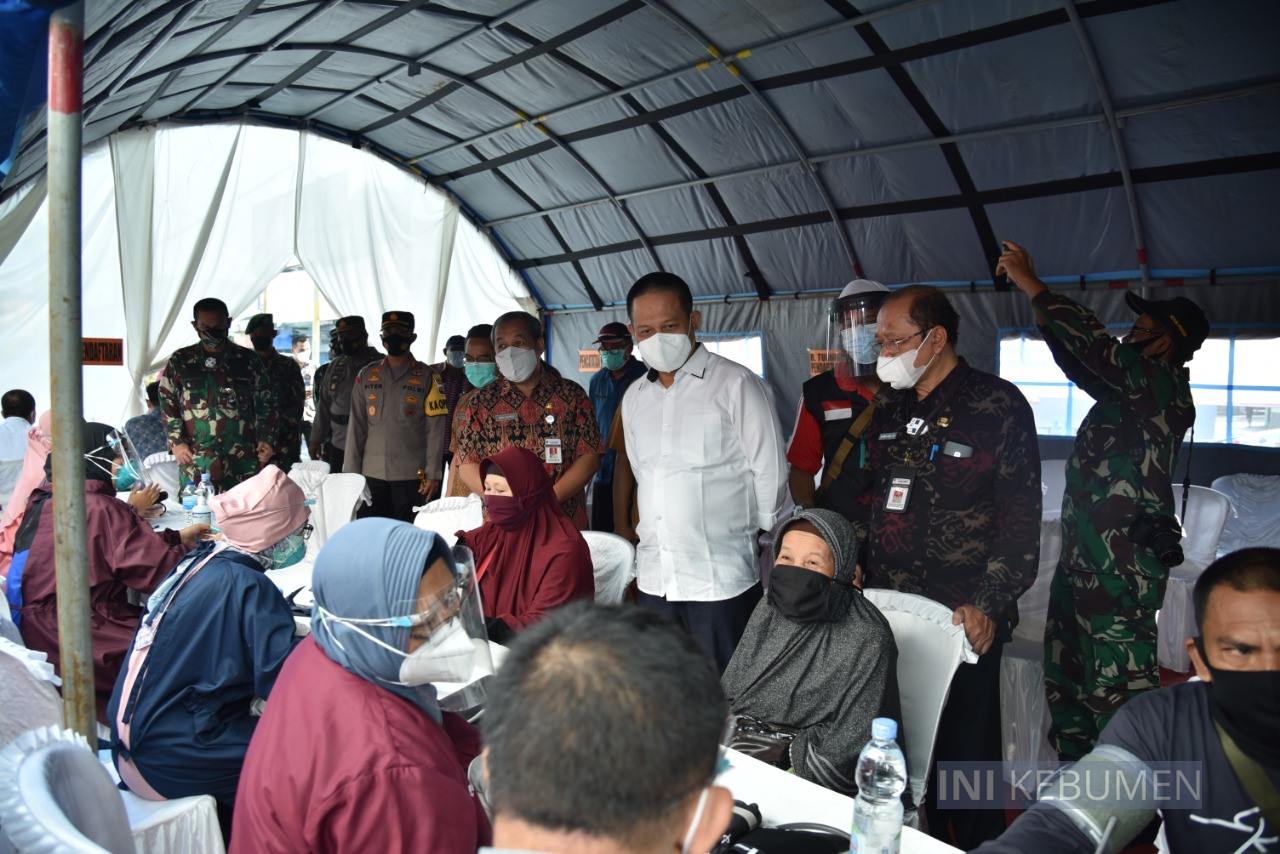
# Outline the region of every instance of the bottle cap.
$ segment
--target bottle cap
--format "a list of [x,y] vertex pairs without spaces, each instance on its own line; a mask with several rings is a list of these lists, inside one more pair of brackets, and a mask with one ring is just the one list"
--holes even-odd
[[888,718],[875,718],[872,722],[871,730],[873,739],[882,740],[893,740],[896,738],[898,727],[895,720]]

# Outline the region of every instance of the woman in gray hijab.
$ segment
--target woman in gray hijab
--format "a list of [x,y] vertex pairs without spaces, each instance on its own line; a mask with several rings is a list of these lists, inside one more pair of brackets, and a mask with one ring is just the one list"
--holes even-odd
[[871,720],[881,716],[901,721],[896,675],[897,651],[887,619],[862,594],[857,576],[856,531],[843,515],[823,509],[802,509],[778,527],[775,536],[775,558],[767,597],[758,604],[721,680],[738,727],[732,746],[793,771],[803,778],[843,794],[856,794],[855,767],[859,753],[870,738]]

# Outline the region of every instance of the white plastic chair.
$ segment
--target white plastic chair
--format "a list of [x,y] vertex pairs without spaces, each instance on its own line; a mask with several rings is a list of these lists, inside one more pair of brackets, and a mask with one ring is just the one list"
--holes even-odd
[[1050,719],[1044,685],[1043,654],[1043,638],[1032,640],[1015,634],[1014,639],[1004,647],[1001,660],[1000,690],[1002,743],[1002,758],[1007,763],[1053,762],[1058,756],[1048,743]]
[[962,663],[976,663],[978,659],[964,633],[962,626],[952,625],[952,609],[926,597],[884,589],[867,589],[864,594],[886,617],[893,633],[898,652],[897,676],[905,736],[908,768],[914,799],[918,809],[924,802],[927,780],[940,719],[954,674]]
[[635,548],[629,541],[613,533],[590,531],[583,531],[582,535],[590,550],[594,573],[595,589],[595,601],[604,604],[618,604],[622,602],[627,586],[635,576]]
[[313,511],[313,538],[319,533],[319,548],[342,527],[354,520],[358,509],[363,504],[372,503],[364,476],[356,473],[330,473],[321,484],[318,499]]
[[1211,488],[1192,485],[1186,509],[1181,506],[1181,489],[1176,490],[1176,500],[1184,531],[1182,541],[1184,563],[1170,569],[1164,599],[1159,613],[1157,661],[1161,666],[1183,673],[1190,671],[1190,661],[1185,648],[1185,639],[1196,634],[1192,596],[1196,580],[1215,558],[1222,533],[1231,512],[1231,504],[1226,495]]
[[168,493],[171,498],[178,501],[181,486],[178,464],[175,457],[169,453],[157,453],[149,456],[142,461],[143,470],[142,479],[146,482],[155,484]]
[[0,824],[8,844],[0,845],[0,850],[132,854],[136,851],[121,795],[81,735],[53,726],[29,731],[10,743],[0,754]]
[[0,744],[6,744],[24,732],[41,727],[60,727],[63,722],[63,706],[58,690],[60,682],[45,654],[6,639],[0,639],[0,716]]
[[464,497],[444,497],[428,503],[419,510],[415,517],[415,526],[439,534],[451,545],[457,541],[456,532],[467,531],[479,527],[483,522],[483,504],[479,496],[472,494]]
[[1231,503],[1234,511],[1227,520],[1219,542],[1219,551],[1224,554],[1244,548],[1264,546],[1280,548],[1280,475],[1247,474],[1242,473],[1220,477],[1213,481],[1212,488],[1225,495]]

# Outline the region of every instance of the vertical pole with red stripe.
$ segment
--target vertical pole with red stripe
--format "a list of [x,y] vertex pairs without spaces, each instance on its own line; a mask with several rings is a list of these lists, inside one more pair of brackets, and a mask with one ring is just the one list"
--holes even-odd
[[77,2],[52,13],[49,32],[47,148],[49,240],[49,312],[54,522],[58,633],[66,724],[96,744],[95,699],[85,521],[81,326],[81,176],[84,2]]

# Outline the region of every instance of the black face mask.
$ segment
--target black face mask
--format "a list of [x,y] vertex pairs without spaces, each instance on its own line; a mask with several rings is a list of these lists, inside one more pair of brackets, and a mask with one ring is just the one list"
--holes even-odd
[[1246,755],[1270,767],[1280,767],[1280,745],[1277,741],[1277,735],[1280,731],[1280,671],[1241,671],[1220,669],[1210,665],[1204,651],[1203,641],[1198,638],[1197,642],[1202,657],[1212,677],[1210,685],[1210,710],[1215,720],[1219,722]]
[[405,354],[410,348],[411,341],[408,336],[396,335],[391,335],[383,338],[382,340],[388,355],[393,356],[400,356]]
[[829,617],[832,580],[820,573],[796,566],[777,564],[771,571],[768,598],[771,605],[782,615],[797,622],[825,622]]
[[251,337],[251,342],[254,349],[259,352],[274,351],[274,337],[269,338],[265,337]]

